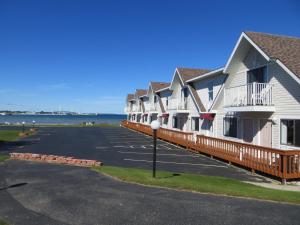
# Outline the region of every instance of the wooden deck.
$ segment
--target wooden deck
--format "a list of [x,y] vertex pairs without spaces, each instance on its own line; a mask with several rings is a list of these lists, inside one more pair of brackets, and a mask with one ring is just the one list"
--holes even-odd
[[[158,138],[184,147],[198,152],[203,153],[249,168],[253,170],[258,171],[280,178],[281,178],[284,183],[287,179],[296,179],[300,178],[300,151],[296,150],[290,151],[271,148],[221,139],[202,135],[198,135],[194,136],[193,133],[177,131],[163,128],[160,128],[157,132],[157,136]],[[121,125],[124,127],[138,131],[151,136],[153,132],[150,126],[142,124],[127,121],[123,121]]]

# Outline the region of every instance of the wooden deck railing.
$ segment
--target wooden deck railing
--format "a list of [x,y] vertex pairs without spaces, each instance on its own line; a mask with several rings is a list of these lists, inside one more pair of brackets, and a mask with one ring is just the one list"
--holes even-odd
[[[287,151],[243,143],[217,138],[210,137],[202,135],[197,135],[195,139],[192,133],[177,131],[163,128],[160,128],[157,133],[157,137],[163,140],[189,148],[201,153],[204,153],[245,167],[281,178],[282,180],[300,178],[300,150]],[[123,121],[122,126],[144,133],[148,135],[152,135],[152,128],[148,125],[140,124],[127,121]]]

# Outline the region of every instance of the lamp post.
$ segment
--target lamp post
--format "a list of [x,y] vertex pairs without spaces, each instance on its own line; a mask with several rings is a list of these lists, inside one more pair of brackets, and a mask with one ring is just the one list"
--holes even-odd
[[25,122],[23,120],[22,125],[22,131],[24,134],[25,130]]
[[153,131],[153,148],[154,146],[153,151],[153,178],[155,178],[156,174],[156,148],[157,132],[158,128],[159,130],[160,125],[159,121],[155,120],[151,122],[151,127]]
[[34,129],[35,127],[35,122],[36,124],[35,120],[32,121],[33,127]]

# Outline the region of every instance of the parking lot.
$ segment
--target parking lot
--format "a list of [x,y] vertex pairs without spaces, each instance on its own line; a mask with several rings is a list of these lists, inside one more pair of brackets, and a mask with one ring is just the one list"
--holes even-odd
[[[122,127],[41,127],[37,135],[22,140],[19,144],[8,147],[8,151],[39,153],[70,156],[80,158],[101,160],[106,165],[152,169],[153,145],[153,138]],[[221,176],[251,181],[259,181],[264,178],[254,175],[245,170],[231,166],[227,163],[216,160],[203,155],[192,153],[182,148],[166,142],[158,140],[157,145],[157,169],[179,173],[185,172],[216,176]]]
[[[148,187],[119,181],[98,173],[88,168],[14,160],[10,160],[0,166],[0,217],[16,225],[31,224],[60,225],[131,224],[159,224],[163,225],[184,224],[203,224],[274,224],[299,224],[299,206],[258,200],[179,191],[161,188]],[[152,169],[152,138],[123,128],[85,127],[80,128],[62,127],[46,127],[40,128],[37,135],[0,147],[0,152],[26,152],[52,154],[99,160],[108,165]],[[191,153],[186,150],[162,141],[158,141],[157,160],[158,169],[181,173],[185,172],[234,178],[242,180],[260,181],[264,178],[253,175],[246,171],[198,154]]]

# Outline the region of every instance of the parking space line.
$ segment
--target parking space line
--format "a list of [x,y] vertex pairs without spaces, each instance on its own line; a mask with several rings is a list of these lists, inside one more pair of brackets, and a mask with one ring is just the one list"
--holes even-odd
[[160,145],[170,150],[174,150],[173,149],[169,147],[165,144]]
[[[146,144],[146,146],[149,142],[149,144],[153,142],[138,141],[127,141],[129,142],[133,142],[133,144],[136,143],[142,144]],[[124,141],[119,142],[111,141],[109,142],[112,144],[124,144]]]
[[97,146],[96,149],[107,149],[109,147],[103,146]]
[[[164,153],[158,153],[157,155],[165,156],[169,156],[184,157],[189,157],[198,158],[198,156],[192,155],[186,155],[174,154],[170,153],[172,154]],[[152,153],[141,152],[123,151],[118,151],[118,153],[125,154],[130,154],[145,155],[150,155],[154,154],[151,152]]]
[[[203,164],[186,163],[175,162],[161,161],[156,161],[157,163],[166,164],[170,164],[185,165],[196,166],[213,167],[224,168],[228,168],[228,166],[213,165]],[[153,163],[153,161],[145,160],[129,159],[125,158],[127,159],[122,159],[125,161],[142,162]]]
[[[117,148],[127,148],[144,149],[153,149],[153,145],[149,144],[139,145],[140,144],[136,145],[115,145],[112,147]],[[165,146],[167,145],[162,144],[158,144],[157,147],[158,150],[173,151],[178,151],[176,152],[181,151],[181,152],[184,150],[180,149],[172,148]]]

